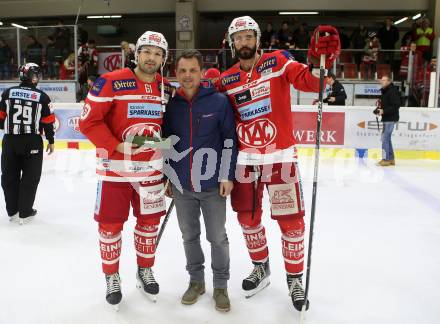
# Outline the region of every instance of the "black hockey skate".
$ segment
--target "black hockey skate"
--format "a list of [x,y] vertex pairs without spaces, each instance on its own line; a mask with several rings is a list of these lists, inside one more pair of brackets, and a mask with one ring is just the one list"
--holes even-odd
[[19,221],[19,213],[18,212],[16,213],[13,215],[8,217],[10,217],[9,220],[11,222],[18,223]]
[[140,268],[139,266],[137,273],[137,278],[138,282],[137,284],[137,288],[144,290],[143,291],[151,301],[156,302],[157,298],[157,294],[159,293],[159,285],[155,280],[152,268],[146,267],[148,268]]
[[37,210],[36,209],[32,209],[31,214],[25,217],[19,217],[15,218],[15,221],[18,221],[19,224],[22,225],[26,224],[30,222],[34,219],[37,214]]
[[[290,275],[288,273],[287,278],[287,282],[289,290],[289,296],[291,297],[292,303],[294,307],[297,311],[301,311],[304,304],[305,297],[304,288],[302,282],[302,275],[298,276]],[[309,302],[307,299],[306,310],[308,310],[309,306]]]
[[110,275],[106,275],[106,282],[107,286],[106,297],[107,302],[114,307],[117,312],[119,309],[119,304],[122,298],[121,287],[121,282],[120,278],[119,273],[117,273]]
[[253,262],[254,268],[250,275],[242,281],[242,287],[245,292],[245,298],[249,298],[253,296],[263,289],[267,287],[270,283],[269,278],[270,274],[269,260],[263,263]]

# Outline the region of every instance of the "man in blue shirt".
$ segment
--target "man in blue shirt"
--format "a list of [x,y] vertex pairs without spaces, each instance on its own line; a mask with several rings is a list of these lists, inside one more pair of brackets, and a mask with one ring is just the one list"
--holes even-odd
[[226,214],[226,198],[232,190],[237,156],[237,146],[233,110],[226,96],[218,92],[209,81],[201,83],[202,73],[202,56],[197,50],[185,50],[176,61],[176,74],[180,87],[168,104],[163,123],[163,132],[166,137],[171,136],[174,147],[168,158],[169,165],[165,167],[165,172],[172,185],[167,187],[167,195],[174,197],[179,225],[182,234],[190,279],[189,287],[182,297],[182,303],[187,305],[194,304],[205,291],[204,272],[204,256],[200,243],[200,215],[202,211],[205,224],[207,239],[211,244],[211,253],[214,287],[213,295],[216,309],[224,312],[230,310],[230,303],[227,291],[227,282],[229,278],[229,244],[225,228]]

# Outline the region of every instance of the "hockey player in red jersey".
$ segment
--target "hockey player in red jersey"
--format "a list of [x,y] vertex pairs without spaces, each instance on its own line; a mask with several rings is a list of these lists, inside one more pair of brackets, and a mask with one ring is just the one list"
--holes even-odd
[[121,232],[128,217],[131,205],[137,221],[134,231],[134,240],[137,257],[138,269],[137,273],[138,287],[154,300],[159,291],[159,286],[154,277],[152,268],[154,264],[156,241],[160,219],[165,213],[164,187],[162,169],[162,157],[159,149],[139,147],[131,142],[133,136],[160,138],[163,112],[163,108],[169,98],[171,86],[162,76],[163,67],[167,57],[168,46],[163,34],[147,31],[137,41],[135,54],[137,66],[133,70],[126,68],[108,73],[97,79],[86,98],[79,125],[81,131],[96,146],[97,158],[97,173],[99,178],[94,216],[99,225],[100,245],[103,271],[106,277],[107,288],[106,299],[111,305],[118,305],[122,297],[118,270],[121,251]]
[[[266,185],[269,195],[272,218],[278,221],[282,234],[282,250],[284,258],[289,292],[295,309],[301,310],[305,300],[302,279],[304,260],[304,203],[300,178],[297,165],[297,155],[293,135],[290,90],[291,84],[298,90],[309,92],[319,92],[319,79],[312,74],[308,66],[297,62],[285,51],[277,51],[270,53],[258,53],[261,33],[257,23],[249,15],[233,19],[228,31],[229,42],[233,55],[237,55],[239,62],[221,75],[219,88],[227,93],[234,107],[236,119],[236,129],[239,141],[239,151],[235,184],[231,197],[232,207],[237,214],[254,268],[250,275],[244,279],[242,285],[248,298],[268,285],[270,272],[265,229],[261,223],[263,190]],[[319,63],[319,54],[325,49],[327,67],[331,66],[339,51],[339,36],[332,26],[319,26],[315,32],[309,52],[309,60]]]

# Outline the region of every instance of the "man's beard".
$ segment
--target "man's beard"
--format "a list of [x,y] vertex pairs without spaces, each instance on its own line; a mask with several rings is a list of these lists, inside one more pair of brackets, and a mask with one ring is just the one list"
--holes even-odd
[[239,50],[236,50],[237,56],[239,59],[243,59],[246,60],[254,58],[257,50],[256,45],[254,48],[244,47]]
[[140,64],[138,65],[140,69],[143,73],[149,74],[153,74],[157,73],[160,67],[159,65],[155,65],[152,67],[150,67],[145,64]]

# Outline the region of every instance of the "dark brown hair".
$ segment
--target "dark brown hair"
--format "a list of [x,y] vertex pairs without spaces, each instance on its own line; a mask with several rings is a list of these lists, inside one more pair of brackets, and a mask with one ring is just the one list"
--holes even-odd
[[335,74],[332,72],[328,72],[327,76],[330,78],[333,78],[331,79],[336,80],[337,79]]
[[202,55],[199,51],[192,49],[187,49],[189,50],[184,50],[178,57],[176,61],[176,69],[177,69],[179,61],[182,59],[189,59],[196,58],[201,70],[203,67],[203,59]]

